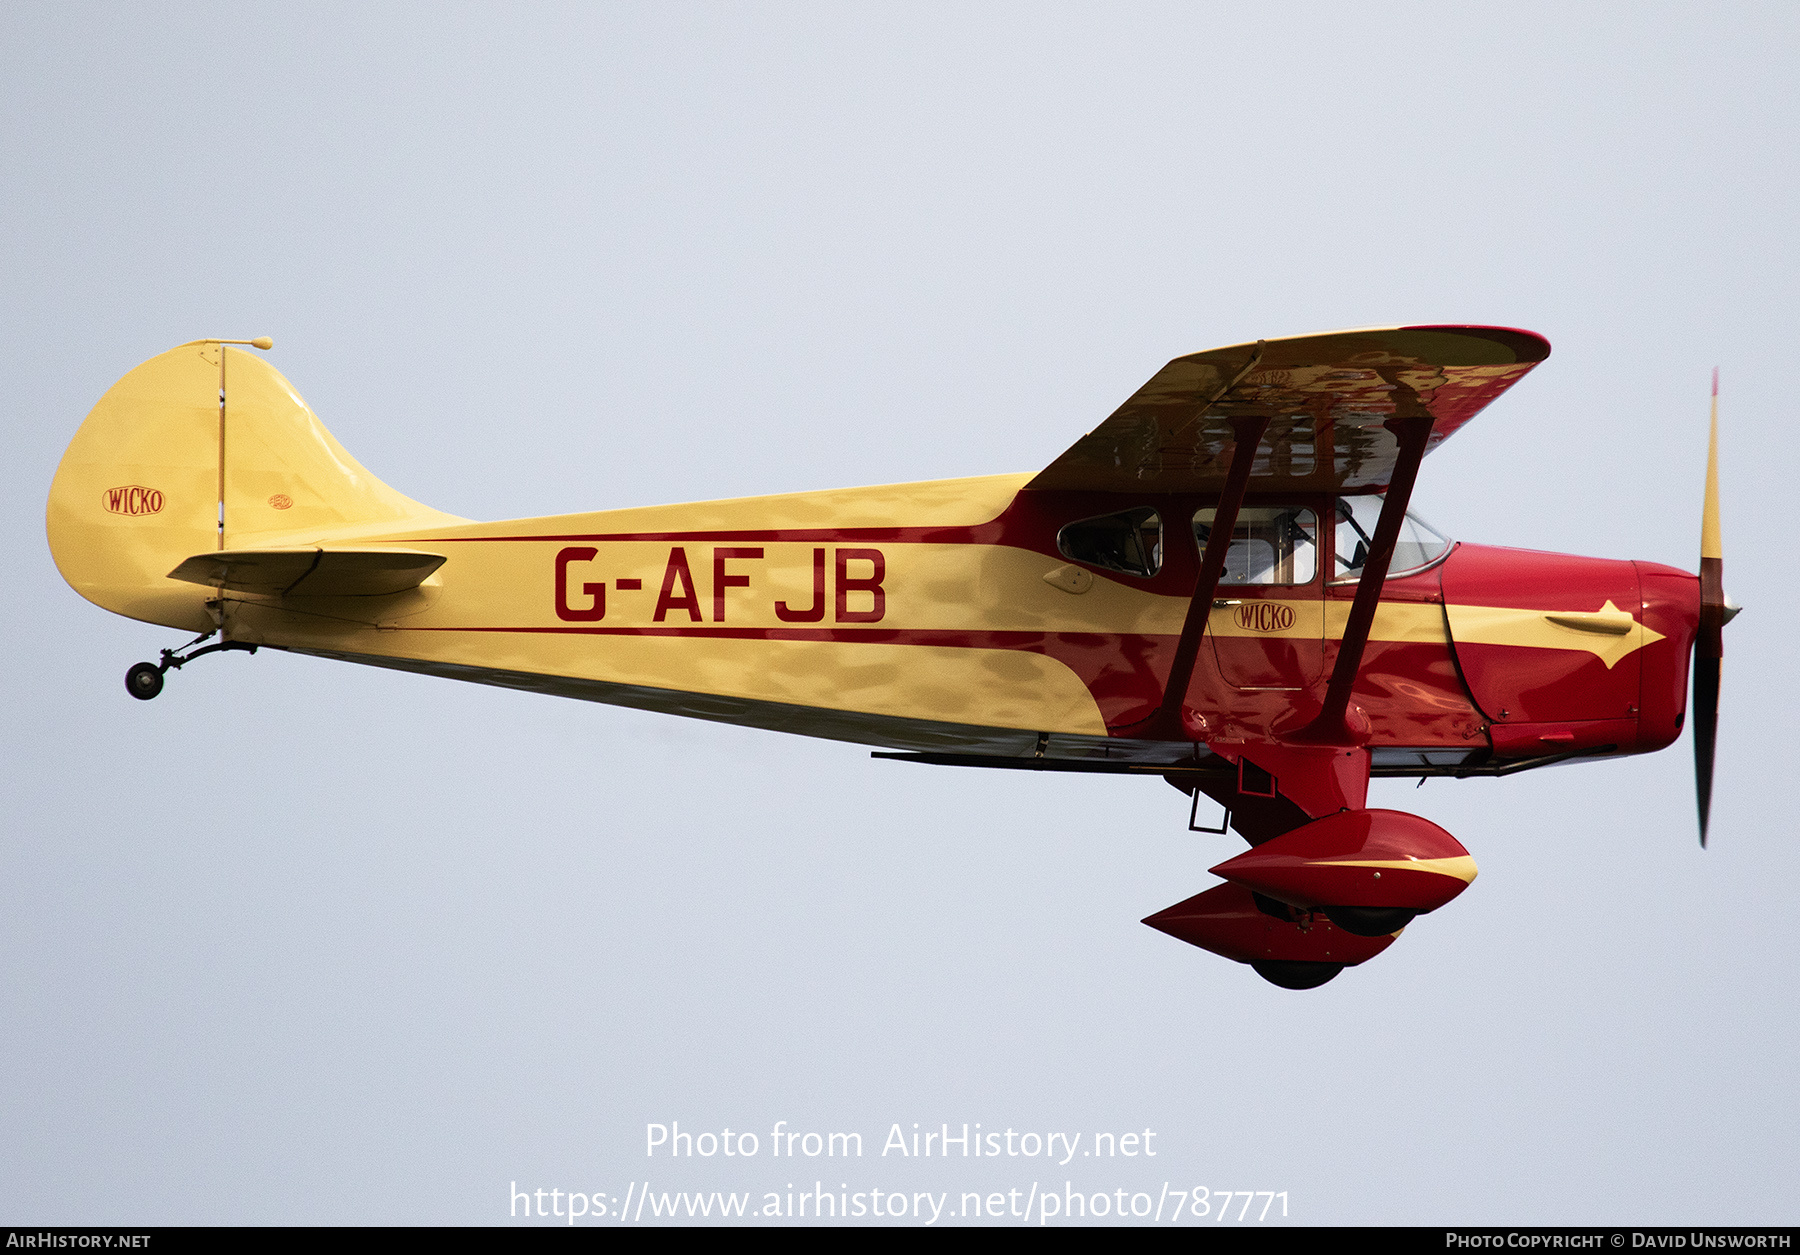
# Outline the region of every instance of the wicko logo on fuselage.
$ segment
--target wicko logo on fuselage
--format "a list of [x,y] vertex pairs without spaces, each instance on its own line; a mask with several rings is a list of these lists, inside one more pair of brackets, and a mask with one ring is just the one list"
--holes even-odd
[[159,513],[164,503],[164,494],[159,490],[133,485],[107,489],[103,495],[104,506],[110,513],[131,516]]
[[1236,626],[1243,630],[1258,632],[1284,631],[1292,627],[1295,617],[1292,607],[1277,601],[1256,601],[1241,603],[1235,608],[1234,619]]

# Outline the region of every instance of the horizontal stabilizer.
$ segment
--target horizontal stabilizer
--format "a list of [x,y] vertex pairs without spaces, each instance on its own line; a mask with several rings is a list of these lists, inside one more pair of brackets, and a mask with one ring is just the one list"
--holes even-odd
[[415,588],[446,562],[445,556],[410,550],[329,550],[318,548],[225,550],[191,556],[169,573],[170,578],[247,593],[301,597],[381,596]]

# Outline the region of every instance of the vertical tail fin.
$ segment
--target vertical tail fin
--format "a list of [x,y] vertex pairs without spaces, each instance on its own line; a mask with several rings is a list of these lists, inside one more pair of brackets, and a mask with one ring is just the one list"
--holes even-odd
[[218,549],[313,545],[464,522],[407,498],[369,473],[330,434],[284,377],[258,356],[210,342],[194,342],[157,356],[124,376],[103,396],[70,442],[51,488],[46,521],[52,556],[66,581],[91,602],[128,617],[204,633],[215,624],[205,605],[210,590],[168,576],[189,557]]

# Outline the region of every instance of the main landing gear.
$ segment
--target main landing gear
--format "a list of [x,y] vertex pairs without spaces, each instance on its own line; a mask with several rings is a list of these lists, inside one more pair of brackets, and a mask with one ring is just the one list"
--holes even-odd
[[1319,987],[1337,976],[1347,966],[1342,963],[1296,960],[1265,960],[1250,963],[1254,970],[1264,979],[1282,988],[1293,990],[1303,990]]
[[[238,641],[222,641],[210,646],[188,652],[167,649],[161,650],[161,663],[140,662],[128,670],[125,680],[127,691],[135,698],[148,701],[159,695],[164,686],[164,674],[171,668],[177,669],[203,655],[223,651],[241,651],[254,654],[258,646]],[[188,649],[213,635],[209,632],[198,637],[182,649]]]

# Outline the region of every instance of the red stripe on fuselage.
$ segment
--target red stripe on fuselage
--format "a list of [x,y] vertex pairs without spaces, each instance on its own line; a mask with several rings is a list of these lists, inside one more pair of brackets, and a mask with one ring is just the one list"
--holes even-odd
[[423,537],[397,543],[533,542],[556,543],[586,542],[603,543],[640,542],[697,543],[701,542],[828,543],[868,542],[958,544],[1004,544],[1005,528],[1000,520],[976,526],[932,527],[698,530],[684,531],[445,537]]

